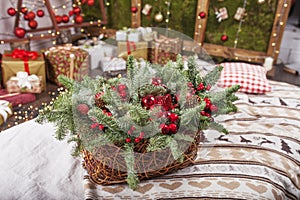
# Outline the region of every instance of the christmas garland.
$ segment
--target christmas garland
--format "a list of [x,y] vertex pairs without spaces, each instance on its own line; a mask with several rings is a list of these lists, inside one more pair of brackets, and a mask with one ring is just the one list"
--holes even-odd
[[51,105],[45,108],[40,114],[37,120],[41,123],[45,121],[53,122],[57,125],[56,138],[62,140],[68,135],[69,141],[74,141],[78,143],[75,153],[79,153],[84,149],[92,152],[99,147],[109,144],[116,145],[124,150],[123,154],[127,170],[127,182],[131,188],[136,188],[139,181],[134,165],[135,160],[134,154],[139,144],[147,144],[145,152],[158,151],[169,147],[175,160],[182,161],[184,149],[179,148],[182,142],[190,142],[194,140],[193,136],[186,133],[197,132],[209,128],[213,128],[227,134],[226,128],[214,121],[214,117],[218,115],[237,111],[236,107],[233,103],[237,98],[234,93],[240,88],[236,86],[220,91],[216,91],[211,88],[219,78],[222,67],[218,66],[204,77],[201,77],[193,57],[189,58],[186,69],[181,55],[176,62],[170,62],[163,66],[146,63],[142,64],[137,62],[133,57],[129,56],[127,63],[127,77],[107,79],[100,77],[94,79],[87,77],[79,83],[60,75],[59,80],[66,88]]

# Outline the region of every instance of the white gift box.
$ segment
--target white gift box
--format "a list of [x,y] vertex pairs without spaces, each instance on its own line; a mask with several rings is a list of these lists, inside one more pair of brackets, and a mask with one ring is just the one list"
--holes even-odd
[[117,56],[117,47],[106,43],[101,41],[99,41],[98,45],[90,46],[85,45],[83,46],[78,46],[81,48],[85,50],[89,53],[90,57],[91,69],[95,69],[99,67],[99,62],[106,57],[112,57]]
[[123,30],[119,30],[117,31],[116,32],[116,40],[119,41],[127,41],[128,31],[126,30],[127,31]]
[[126,70],[126,61],[124,59],[115,57],[114,58],[110,57],[104,57],[100,62],[100,66],[103,72],[108,72],[115,71]]
[[140,42],[142,38],[142,34],[139,30],[133,29],[129,31],[128,37],[128,41],[131,42]]

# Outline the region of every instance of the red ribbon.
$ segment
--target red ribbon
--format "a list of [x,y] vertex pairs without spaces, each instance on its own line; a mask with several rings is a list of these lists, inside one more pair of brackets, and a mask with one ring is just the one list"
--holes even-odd
[[24,61],[24,71],[25,71],[29,74],[30,74],[29,69],[29,65],[28,63],[29,59],[34,60],[39,56],[37,52],[33,51],[28,51],[20,49],[14,49],[11,54],[10,54],[4,56],[9,56],[13,58],[14,59],[20,59]]
[[136,51],[136,44],[133,42],[126,41],[128,42],[126,42],[127,48],[127,52],[129,56],[131,53],[131,45],[133,47],[133,51]]

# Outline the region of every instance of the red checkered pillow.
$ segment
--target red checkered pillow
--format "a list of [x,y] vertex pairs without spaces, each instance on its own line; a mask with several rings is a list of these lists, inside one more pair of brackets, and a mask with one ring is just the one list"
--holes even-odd
[[218,86],[223,87],[229,87],[233,85],[240,85],[240,87],[239,91],[249,93],[260,94],[271,91],[271,86],[270,86],[266,77],[266,69],[258,65],[254,65],[245,63],[233,62],[235,63],[222,63],[221,66],[225,67],[222,71],[220,79],[218,82]]

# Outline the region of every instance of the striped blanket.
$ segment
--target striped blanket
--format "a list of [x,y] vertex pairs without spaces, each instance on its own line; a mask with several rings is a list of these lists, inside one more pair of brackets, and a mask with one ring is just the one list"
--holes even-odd
[[239,100],[235,103],[240,111],[234,114],[216,118],[229,130],[230,135],[224,135],[212,130],[204,131],[205,142],[200,145],[195,165],[176,172],[153,179],[141,182],[138,189],[134,191],[124,184],[107,186],[95,185],[89,179],[88,175],[84,176],[84,183],[85,199],[203,199],[234,199],[273,200],[300,199],[300,88],[289,84],[270,81],[273,91],[263,95],[251,95],[243,93],[238,93]]

